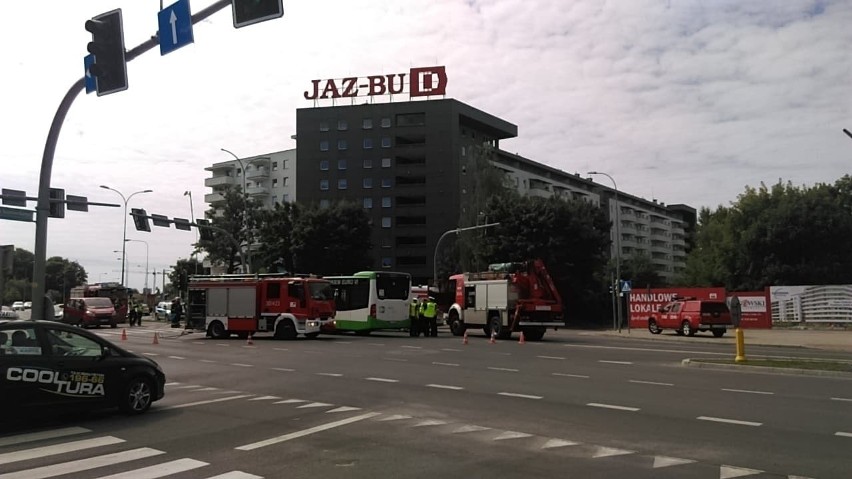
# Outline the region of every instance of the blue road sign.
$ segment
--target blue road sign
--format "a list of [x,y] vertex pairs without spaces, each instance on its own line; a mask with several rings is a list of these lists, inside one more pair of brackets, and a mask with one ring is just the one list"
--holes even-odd
[[632,288],[632,281],[630,280],[622,280],[621,288],[621,292],[623,293],[627,293],[631,292]]
[[96,91],[96,77],[90,73],[89,68],[94,64],[95,60],[94,54],[89,54],[84,57],[85,88],[86,88],[86,94]]
[[165,8],[158,13],[158,19],[159,29],[158,33],[161,55],[165,55],[186,45],[194,42],[190,7],[189,0],[178,0],[177,2]]

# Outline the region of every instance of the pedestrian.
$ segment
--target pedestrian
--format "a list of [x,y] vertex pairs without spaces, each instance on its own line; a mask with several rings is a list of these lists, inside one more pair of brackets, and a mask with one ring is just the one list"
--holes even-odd
[[176,328],[180,326],[180,322],[182,317],[183,310],[180,298],[176,297],[173,301],[171,307],[172,318],[172,322],[171,327]]
[[427,337],[437,337],[437,304],[433,297],[428,297],[424,303],[423,314],[425,321],[423,326],[424,330],[424,335]]
[[409,320],[410,324],[409,331],[411,337],[419,337],[419,324],[418,302],[417,298],[413,298],[409,305]]

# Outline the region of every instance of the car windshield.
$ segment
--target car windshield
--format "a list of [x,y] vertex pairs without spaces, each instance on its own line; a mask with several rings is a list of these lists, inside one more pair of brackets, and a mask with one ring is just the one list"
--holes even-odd
[[87,306],[93,308],[106,308],[113,307],[112,302],[107,298],[86,298],[84,301]]

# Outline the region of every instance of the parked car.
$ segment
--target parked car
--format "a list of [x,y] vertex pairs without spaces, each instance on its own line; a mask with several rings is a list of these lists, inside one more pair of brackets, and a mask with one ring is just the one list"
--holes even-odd
[[83,327],[108,325],[113,328],[117,327],[117,321],[115,308],[109,298],[103,297],[88,297],[84,298],[70,298],[63,309],[64,310],[62,322]]
[[9,306],[0,306],[0,319],[18,319],[19,317],[18,313]]
[[171,302],[165,301],[158,303],[155,309],[154,315],[156,321],[165,320],[169,320],[171,313]]
[[64,304],[57,304],[59,305],[54,305],[54,319],[57,321],[62,321],[62,319],[64,315]]
[[21,311],[25,309],[24,307],[24,303],[21,301],[15,301],[12,305],[12,310],[15,311]]
[[127,414],[139,414],[148,410],[151,404],[164,396],[165,375],[160,366],[152,359],[129,352],[90,332],[52,321],[9,321],[0,319],[0,409],[15,415],[20,407],[41,411],[67,406],[76,411],[82,408],[118,407]]
[[727,305],[724,301],[714,300],[700,300],[693,298],[685,298],[672,301],[662,307],[648,318],[648,329],[653,334],[660,334],[663,329],[674,329],[678,335],[694,336],[697,331],[711,331],[715,337],[722,337],[728,328],[733,326],[731,315]]
[[31,301],[27,301],[23,303],[23,307],[26,311],[26,309],[31,309],[32,305],[32,303]]

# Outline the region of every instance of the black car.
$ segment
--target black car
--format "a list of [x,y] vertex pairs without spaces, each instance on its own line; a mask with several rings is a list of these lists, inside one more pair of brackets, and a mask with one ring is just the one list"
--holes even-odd
[[155,402],[164,396],[165,374],[154,360],[127,351],[83,329],[51,321],[0,320],[0,410],[10,411],[23,406],[46,409],[63,406],[99,408],[115,405],[128,414],[139,414],[144,412]]

